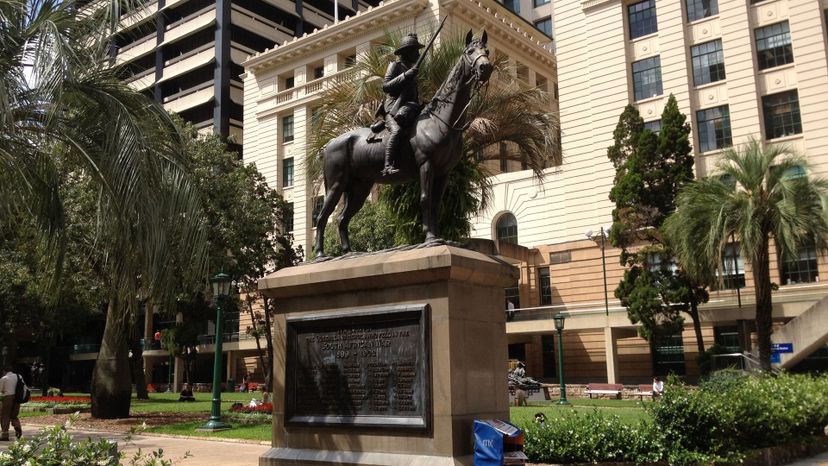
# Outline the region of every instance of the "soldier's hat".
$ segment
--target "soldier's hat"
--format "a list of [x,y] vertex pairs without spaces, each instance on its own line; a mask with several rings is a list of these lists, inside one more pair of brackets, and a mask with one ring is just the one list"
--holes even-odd
[[423,48],[424,46],[423,44],[419,43],[417,35],[414,33],[408,33],[402,40],[399,47],[393,52],[397,55],[400,55],[403,50],[412,47]]

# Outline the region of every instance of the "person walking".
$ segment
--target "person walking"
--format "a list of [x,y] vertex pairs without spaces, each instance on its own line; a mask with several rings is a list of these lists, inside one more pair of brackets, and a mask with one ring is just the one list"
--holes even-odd
[[13,372],[10,364],[4,366],[4,374],[0,379],[0,397],[2,397],[2,404],[0,408],[0,428],[3,430],[0,434],[0,441],[9,441],[9,423],[13,425],[17,439],[22,436],[22,428],[19,419],[20,404],[15,399],[16,388],[19,376]]

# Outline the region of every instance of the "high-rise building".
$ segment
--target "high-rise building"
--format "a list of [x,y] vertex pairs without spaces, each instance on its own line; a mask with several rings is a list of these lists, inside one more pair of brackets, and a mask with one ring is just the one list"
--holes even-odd
[[343,18],[378,2],[375,0],[358,0],[333,2],[329,0],[290,1],[281,0],[156,0],[145,3],[140,10],[128,12],[121,17],[122,29],[116,38],[117,62],[126,66],[126,80],[135,88],[145,93],[202,130],[232,138],[231,148],[240,152],[243,142],[242,84],[239,76],[243,71],[241,64],[247,57],[334,23],[334,12]]

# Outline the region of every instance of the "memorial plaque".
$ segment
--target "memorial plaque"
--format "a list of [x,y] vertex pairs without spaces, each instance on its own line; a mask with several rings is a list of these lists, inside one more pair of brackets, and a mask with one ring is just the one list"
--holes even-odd
[[341,425],[375,427],[427,428],[431,413],[429,347],[429,308],[426,304],[401,306],[364,311],[346,311],[309,317],[287,318],[286,423],[296,425]]

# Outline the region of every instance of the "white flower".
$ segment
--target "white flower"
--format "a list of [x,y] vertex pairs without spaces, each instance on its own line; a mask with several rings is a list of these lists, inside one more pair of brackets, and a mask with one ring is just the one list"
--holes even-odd
[[22,449],[24,453],[29,453],[31,450],[31,445],[29,444],[25,444],[22,448]]
[[110,460],[108,459],[102,459],[97,462],[97,466],[107,466],[110,464]]

